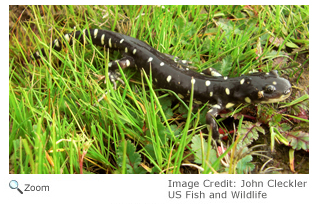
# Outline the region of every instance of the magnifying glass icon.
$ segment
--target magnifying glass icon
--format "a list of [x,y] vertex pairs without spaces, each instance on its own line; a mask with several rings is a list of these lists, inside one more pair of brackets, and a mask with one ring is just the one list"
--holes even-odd
[[17,189],[22,195],[23,193],[18,187],[18,182],[15,180],[11,180],[9,183],[9,187],[12,189]]

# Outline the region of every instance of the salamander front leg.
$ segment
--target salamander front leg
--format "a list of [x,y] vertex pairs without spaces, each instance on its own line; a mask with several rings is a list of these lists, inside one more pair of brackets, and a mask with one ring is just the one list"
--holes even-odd
[[215,118],[218,114],[221,109],[222,109],[220,105],[216,104],[217,105],[213,105],[211,109],[207,112],[206,117],[207,129],[210,131],[212,131],[212,135],[213,139],[218,140],[219,138],[218,126],[216,121]]
[[[135,67],[135,63],[133,58],[129,56],[126,56],[120,59],[121,60],[116,60],[108,63],[108,68],[109,68],[108,72],[108,76],[111,82],[111,84],[112,82],[115,90],[117,87],[116,81],[120,81],[123,85],[124,83],[124,81],[119,77],[121,77],[121,73],[119,71],[119,66],[123,69],[130,67]],[[107,81],[103,82],[106,83],[106,82]]]

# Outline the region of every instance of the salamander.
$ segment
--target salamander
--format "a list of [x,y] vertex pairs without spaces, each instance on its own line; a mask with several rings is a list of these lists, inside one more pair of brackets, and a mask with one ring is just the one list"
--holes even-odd
[[[218,125],[215,118],[221,110],[228,108],[241,103],[273,103],[281,101],[289,97],[291,93],[291,84],[287,79],[279,77],[278,72],[274,70],[267,73],[263,73],[259,72],[232,78],[222,75],[213,68],[206,69],[211,75],[202,74],[190,69],[185,60],[176,61],[172,56],[161,53],[146,43],[142,41],[132,37],[111,31],[98,29],[84,29],[86,30],[65,34],[63,39],[54,39],[52,46],[56,51],[60,51],[66,42],[72,45],[75,38],[82,43],[87,43],[89,38],[94,45],[101,46],[111,50],[118,50],[122,55],[121,59],[109,62],[109,78],[116,89],[116,81],[120,79],[120,74],[118,70],[118,65],[122,68],[135,67],[139,69],[144,69],[147,74],[152,73],[153,84],[158,88],[169,89],[173,91],[181,98],[185,100],[189,99],[193,84],[194,100],[198,103],[206,103],[210,104],[210,109],[206,115],[206,120],[207,126],[214,139],[219,139]],[[34,59],[41,59],[40,51],[38,51],[33,54]],[[42,56],[46,56],[44,49],[41,49]]]

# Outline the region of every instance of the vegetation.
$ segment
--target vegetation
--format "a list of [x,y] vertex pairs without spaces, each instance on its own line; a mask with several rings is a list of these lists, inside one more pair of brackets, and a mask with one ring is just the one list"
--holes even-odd
[[[67,174],[88,173],[217,173],[251,173],[255,168],[254,158],[265,157],[260,173],[278,170],[278,166],[263,169],[271,159],[261,145],[254,144],[262,134],[268,134],[271,139],[271,151],[275,150],[275,140],[290,147],[291,163],[296,150],[309,151],[308,126],[308,96],[306,92],[308,85],[300,89],[298,83],[308,69],[309,57],[309,6],[95,6],[27,6],[22,12],[18,12],[15,7],[10,7],[9,54],[9,120],[10,124],[9,141],[10,172],[22,174],[61,173]],[[223,134],[228,138],[227,145],[219,146],[212,139],[206,130],[205,115],[209,108],[205,105],[192,109],[193,101],[185,104],[174,92],[152,88],[151,76],[147,76],[141,71],[133,69],[121,70],[125,84],[119,84],[115,92],[111,83],[103,77],[108,75],[108,62],[120,57],[118,52],[110,53],[103,48],[96,47],[89,42],[85,45],[77,43],[73,46],[68,45],[60,52],[52,51],[48,58],[33,62],[30,57],[33,52],[43,47],[49,50],[51,41],[65,33],[89,28],[108,29],[134,37],[146,42],[161,52],[190,60],[199,72],[212,66],[225,76],[235,77],[256,70],[266,72],[275,69],[290,79],[293,85],[293,93],[289,100],[278,104],[239,106],[232,109],[217,121],[225,129],[232,129],[232,121],[227,125],[224,119],[232,115],[236,122],[236,129]]]

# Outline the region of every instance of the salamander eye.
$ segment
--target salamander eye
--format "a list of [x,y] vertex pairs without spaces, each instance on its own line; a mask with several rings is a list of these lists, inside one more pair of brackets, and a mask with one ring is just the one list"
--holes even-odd
[[264,88],[265,93],[269,93],[269,94],[274,92],[276,90],[275,86],[271,85],[269,85],[265,86],[265,90]]
[[285,96],[286,95],[289,94],[291,91],[291,89],[287,89],[289,90],[286,90],[283,92]]

